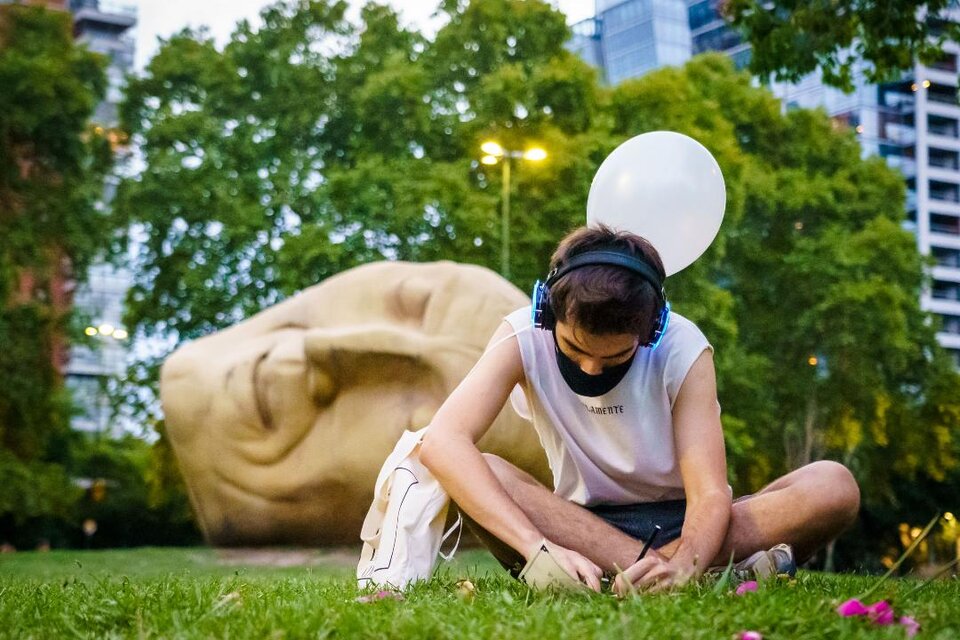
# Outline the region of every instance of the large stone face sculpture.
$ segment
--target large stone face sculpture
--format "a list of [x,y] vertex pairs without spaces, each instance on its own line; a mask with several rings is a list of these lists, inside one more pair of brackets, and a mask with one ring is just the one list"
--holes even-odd
[[[523,293],[488,269],[446,262],[423,264],[385,262],[362,266],[331,278],[235,326],[180,347],[164,364],[161,376],[161,396],[170,440],[184,476],[198,520],[208,542],[217,545],[308,544],[356,543],[378,471],[404,429],[425,427],[438,407],[475,362],[503,316],[527,302]],[[480,445],[483,450],[501,455],[549,483],[546,461],[532,427],[514,413],[508,403]]]

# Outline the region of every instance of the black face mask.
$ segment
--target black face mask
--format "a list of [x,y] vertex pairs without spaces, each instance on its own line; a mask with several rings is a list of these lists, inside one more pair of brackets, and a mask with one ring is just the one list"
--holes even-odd
[[601,373],[596,375],[587,374],[571,359],[563,353],[559,346],[554,332],[555,349],[557,361],[560,373],[566,383],[576,394],[587,397],[595,397],[603,395],[614,389],[628,372],[635,358],[637,349],[624,363],[603,369]]

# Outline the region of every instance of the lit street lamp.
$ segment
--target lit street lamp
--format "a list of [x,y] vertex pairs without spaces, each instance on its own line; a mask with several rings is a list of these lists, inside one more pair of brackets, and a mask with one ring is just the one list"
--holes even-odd
[[522,151],[504,149],[499,143],[488,141],[481,144],[481,150],[486,154],[481,158],[481,162],[486,165],[494,165],[500,162],[502,167],[501,213],[502,233],[501,258],[501,275],[509,279],[510,275],[510,199],[511,159],[521,159],[536,162],[544,160],[547,156],[546,150],[538,147],[532,147]]

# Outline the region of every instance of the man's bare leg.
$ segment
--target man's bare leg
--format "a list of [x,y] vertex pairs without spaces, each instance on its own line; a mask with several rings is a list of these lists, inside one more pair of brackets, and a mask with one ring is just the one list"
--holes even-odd
[[[594,562],[605,572],[612,573],[616,571],[615,565],[623,569],[633,564],[642,547],[642,543],[617,529],[586,509],[558,496],[530,475],[503,459],[492,454],[484,454],[485,459],[510,496],[521,508],[536,527],[550,541],[577,552]],[[472,530],[498,560],[507,568],[525,564],[523,558],[514,550],[472,522],[464,515]]]
[[859,487],[849,470],[841,464],[831,461],[818,461],[804,466],[777,479],[756,493],[736,500],[733,505],[730,527],[721,549],[713,564],[726,565],[732,553],[738,561],[758,550],[767,549],[781,542],[791,545],[799,565],[838,536],[856,521],[860,504]]
[[[720,551],[707,566],[726,565],[732,551],[735,560],[740,560],[759,550],[764,550],[780,543],[790,544],[794,549],[795,557],[801,562],[841,533],[855,521],[859,507],[859,489],[850,472],[840,464],[828,461],[819,461],[792,472],[776,480],[755,494],[737,500],[733,504],[729,529]],[[543,534],[551,541],[581,553],[607,572],[632,565],[642,546],[641,542],[623,533],[582,507],[557,496],[531,476],[499,457],[484,453],[486,460],[508,493]],[[480,530],[478,534],[504,566],[511,566],[520,559],[518,554]],[[670,557],[680,541],[674,541],[659,549],[664,556]]]

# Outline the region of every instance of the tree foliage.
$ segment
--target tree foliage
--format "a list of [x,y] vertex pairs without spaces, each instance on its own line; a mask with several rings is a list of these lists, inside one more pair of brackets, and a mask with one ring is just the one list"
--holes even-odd
[[[551,150],[547,167],[514,167],[513,231],[514,271],[523,286],[538,275],[560,229],[573,227],[595,164],[609,148],[590,128],[599,104],[594,71],[562,47],[566,34],[564,16],[543,2],[494,1],[447,7],[449,21],[432,42],[401,27],[392,9],[369,3],[355,26],[344,19],[345,2],[283,2],[264,10],[259,31],[242,22],[221,52],[204,34],[186,31],[171,38],[138,79],[131,81],[121,117],[143,154],[147,169],[121,185],[115,207],[120,225],[135,225],[146,237],[137,259],[139,276],[129,299],[129,324],[144,334],[190,339],[231,324],[289,294],[357,264],[385,258],[424,260],[451,258],[494,266],[499,255],[499,166],[489,170],[479,163],[481,141],[496,135],[506,147],[540,142]],[[143,362],[134,373],[136,380],[155,381],[156,360]]]
[[956,4],[951,0],[899,0],[895,2],[881,2],[874,0],[819,0],[803,2],[792,0],[730,0],[723,4],[723,12],[742,33],[753,48],[751,69],[756,75],[794,82],[820,68],[826,83],[851,91],[857,70],[862,69],[868,81],[877,82],[895,79],[903,72],[912,69],[916,59],[929,64],[941,59],[946,41],[956,41],[960,35],[960,27],[955,20]]
[[[669,129],[692,135],[712,150],[726,177],[729,203],[721,235],[703,258],[667,283],[674,308],[699,324],[714,344],[733,483],[746,492],[807,461],[824,457],[842,460],[854,469],[875,504],[896,496],[898,478],[938,482],[956,466],[960,384],[936,343],[928,316],[918,307],[924,264],[911,235],[903,229],[903,179],[878,160],[862,160],[855,137],[819,111],[782,111],[778,101],[719,55],[697,57],[682,69],[664,69],[611,89],[601,89],[593,71],[562,48],[568,34],[561,15],[544,2],[529,0],[444,1],[439,9],[448,20],[432,40],[402,28],[391,9],[369,3],[356,26],[345,20],[343,2],[301,1],[270,6],[259,31],[242,22],[221,51],[202,33],[185,31],[172,38],[130,88],[123,119],[144,153],[145,169],[122,184],[116,208],[121,222],[145,232],[127,322],[140,333],[189,340],[232,323],[356,263],[383,259],[430,260],[445,258],[495,267],[499,256],[499,168],[479,164],[479,143],[490,136],[511,149],[538,142],[550,151],[546,164],[514,166],[513,280],[525,290],[541,273],[555,243],[582,220],[589,184],[599,164],[619,142],[648,130]],[[147,381],[157,361],[142,363]]]
[[[68,428],[69,404],[54,364],[70,329],[69,293],[95,254],[107,244],[106,217],[96,206],[111,157],[110,146],[101,132],[88,126],[88,120],[105,89],[102,58],[74,44],[69,14],[30,6],[0,5],[0,235],[0,366],[0,447],[22,461],[46,460],[55,457],[54,446]],[[40,471],[40,478],[54,477]],[[5,482],[2,491],[13,490]],[[11,459],[4,464],[11,470]]]
[[783,114],[773,95],[751,86],[748,75],[733,73],[727,58],[714,55],[695,58],[683,70],[665,69],[614,88],[610,102],[615,130],[624,137],[653,129],[679,130],[704,142],[716,156],[724,172],[730,197],[721,236],[704,258],[674,278],[670,289],[679,309],[698,322],[717,345],[718,376],[727,438],[738,488],[749,491],[776,476],[815,459],[834,458],[852,466],[864,483],[864,494],[875,503],[890,500],[895,478],[923,476],[938,479],[956,465],[959,404],[943,395],[946,389],[960,391],[957,376],[938,348],[931,322],[919,306],[924,271],[914,237],[904,229],[904,183],[878,159],[861,160],[859,146],[849,130],[840,129],[821,111],[793,110]]

